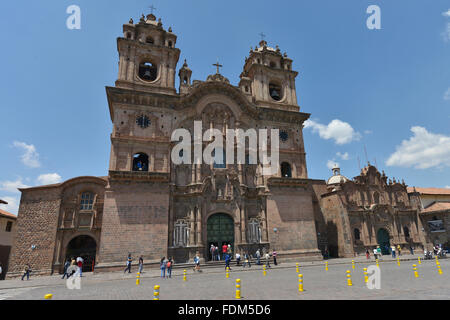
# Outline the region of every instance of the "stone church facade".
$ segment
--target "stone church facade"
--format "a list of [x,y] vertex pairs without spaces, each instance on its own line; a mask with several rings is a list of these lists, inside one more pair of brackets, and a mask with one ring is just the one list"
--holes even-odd
[[[328,181],[308,179],[303,136],[303,124],[311,115],[299,111],[295,82],[298,73],[292,69],[292,60],[277,47],[271,49],[263,39],[246,57],[238,86],[233,85],[219,71],[219,63],[214,64],[218,70],[204,81],[191,80],[192,73],[186,61],[176,73],[181,51],[176,46],[177,37],[170,28],[164,29],[161,21],[151,14],[136,23],[132,20],[123,26],[123,36],[117,39],[119,58],[118,78],[114,87],[105,87],[113,129],[110,137],[111,147],[108,177],[77,177],[58,184],[21,189],[22,193],[8,277],[19,276],[27,263],[35,274],[61,273],[65,259],[81,255],[85,260],[84,271],[122,270],[129,253],[135,260],[142,255],[146,264],[159,266],[160,257],[173,257],[176,263],[190,262],[197,252],[204,261],[210,261],[209,246],[229,243],[234,251],[253,253],[258,249],[267,250],[276,249],[281,260],[301,261],[319,259],[327,249],[332,256],[348,257],[385,243],[417,248],[425,241],[415,199],[409,197],[404,183],[390,181],[373,166],[367,166],[352,181],[341,175],[337,167],[332,176]],[[170,154],[177,143],[171,140],[172,131],[182,128],[194,134],[194,121],[201,121],[203,130],[215,128],[226,138],[226,129],[279,129],[279,169],[274,175],[263,175],[261,161],[253,159],[247,145],[245,164],[200,163],[174,165]],[[174,84],[178,75],[180,84],[178,90]]]
[[[17,231],[11,257],[10,276],[18,275],[27,263],[38,274],[61,272],[64,261],[70,256],[81,255],[85,257],[85,269],[99,271],[123,268],[127,255],[131,254],[136,259],[142,255],[147,264],[156,264],[164,256],[173,256],[176,263],[190,262],[197,251],[203,260],[209,261],[209,245],[231,244],[234,252],[239,251],[253,253],[259,248],[265,250],[276,249],[282,259],[322,259],[318,246],[314,216],[318,206],[314,204],[313,180],[308,179],[302,131],[304,121],[309,118],[309,114],[301,112],[297,102],[295,79],[298,73],[292,69],[292,60],[277,47],[271,49],[264,40],[248,54],[237,86],[233,85],[221,73],[217,62],[217,72],[207,77],[206,81],[191,81],[192,72],[185,61],[178,71],[179,89],[175,89],[176,69],[181,50],[176,47],[177,37],[170,28],[164,29],[161,21],[151,14],[136,23],[132,20],[123,26],[123,37],[118,37],[119,67],[118,77],[114,87],[106,87],[107,96],[112,124],[110,161],[108,177],[78,177],[59,184],[21,189],[22,195],[19,211]],[[171,151],[176,143],[171,141],[171,133],[178,128],[187,129],[192,135],[194,121],[202,121],[203,131],[211,128],[218,129],[226,140],[225,129],[279,129],[279,171],[271,176],[263,175],[259,158],[255,164],[247,154],[245,164],[220,164],[220,160],[212,164],[172,164]]]

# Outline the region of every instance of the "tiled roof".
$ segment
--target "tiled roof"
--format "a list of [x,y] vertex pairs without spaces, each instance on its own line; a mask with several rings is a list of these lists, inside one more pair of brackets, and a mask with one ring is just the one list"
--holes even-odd
[[17,219],[17,216],[13,214],[6,211],[0,209],[0,216],[6,217],[10,218]]
[[[450,195],[450,188],[422,188],[416,187],[415,190],[421,194],[430,195]],[[407,189],[408,193],[414,192],[414,187],[408,187]]]
[[422,211],[423,213],[427,213],[441,211],[450,210],[450,202],[435,202],[423,210]]

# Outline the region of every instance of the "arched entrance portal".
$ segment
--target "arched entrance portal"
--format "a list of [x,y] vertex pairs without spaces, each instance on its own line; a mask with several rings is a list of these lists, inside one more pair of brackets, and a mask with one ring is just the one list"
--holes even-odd
[[389,234],[387,230],[383,228],[380,228],[377,233],[377,241],[381,249],[381,251],[383,255],[387,255],[389,254],[390,242],[390,238]]
[[233,220],[229,215],[222,213],[218,213],[210,216],[207,222],[207,227],[208,259],[212,260],[211,254],[209,248],[213,245],[218,247],[220,252],[222,252],[221,248],[223,244],[230,244],[234,252],[234,224]]
[[95,260],[97,245],[95,240],[91,236],[85,235],[81,235],[72,239],[69,243],[67,247],[66,254],[66,260],[72,258],[82,257],[84,261],[82,271],[87,272],[92,271]]

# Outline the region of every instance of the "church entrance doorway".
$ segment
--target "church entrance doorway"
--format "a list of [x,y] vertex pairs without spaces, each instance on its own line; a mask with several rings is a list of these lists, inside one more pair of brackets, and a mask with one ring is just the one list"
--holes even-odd
[[88,272],[92,271],[94,266],[97,246],[96,242],[91,236],[85,235],[81,235],[72,239],[69,243],[67,247],[66,254],[66,260],[72,258],[76,259],[78,257],[82,257],[84,261],[82,271],[84,272]]
[[214,260],[209,249],[213,245],[218,247],[220,254],[220,259],[223,259],[222,254],[222,246],[230,244],[234,253],[234,223],[232,218],[227,214],[221,213],[217,213],[210,216],[207,222],[207,226],[208,260]]
[[390,242],[390,238],[389,234],[387,230],[383,228],[380,228],[377,233],[377,241],[381,249],[381,253],[384,255],[388,255],[389,254]]

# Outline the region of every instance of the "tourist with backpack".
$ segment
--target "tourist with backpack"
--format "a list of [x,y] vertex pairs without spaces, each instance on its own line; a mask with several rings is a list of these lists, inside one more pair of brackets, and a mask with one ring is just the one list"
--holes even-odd
[[167,278],[171,278],[172,269],[173,265],[173,261],[172,258],[168,258],[170,259],[168,260],[166,265],[167,269]]
[[129,254],[127,260],[126,265],[126,267],[124,271],[125,274],[128,269],[128,273],[132,273],[131,272],[132,259],[131,254]]

